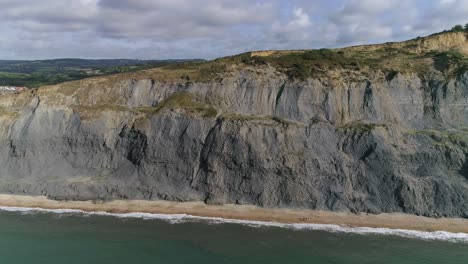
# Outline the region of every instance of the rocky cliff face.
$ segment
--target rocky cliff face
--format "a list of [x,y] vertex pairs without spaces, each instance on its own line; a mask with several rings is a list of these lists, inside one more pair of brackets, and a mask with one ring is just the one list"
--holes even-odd
[[435,66],[435,61],[427,59],[429,67],[426,72],[388,70],[363,66],[359,69],[334,66],[307,79],[294,78],[270,63],[255,64],[227,62],[221,73],[216,71],[207,79],[197,78],[192,68],[181,72],[179,68],[157,69],[138,73],[90,79],[43,88],[25,93],[0,96],[0,192],[35,195],[42,194],[54,199],[94,200],[121,199],[162,199],[176,201],[205,201],[209,203],[252,204],[269,207],[285,207],[358,212],[401,212],[431,216],[468,216],[468,73],[459,67],[444,67],[444,72]]

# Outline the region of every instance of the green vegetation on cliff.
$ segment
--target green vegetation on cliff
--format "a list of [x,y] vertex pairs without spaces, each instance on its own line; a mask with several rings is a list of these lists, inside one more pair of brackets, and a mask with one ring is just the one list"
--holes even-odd
[[233,69],[238,69],[244,67],[262,68],[268,65],[287,75],[291,80],[305,80],[311,78],[319,78],[323,76],[329,76],[331,71],[342,72],[351,72],[360,77],[373,76],[376,71],[384,72],[389,78],[399,73],[413,73],[424,76],[435,71],[443,75],[450,76],[463,72],[468,68],[467,47],[467,32],[463,31],[448,31],[436,34],[423,38],[419,37],[410,41],[351,47],[335,49],[302,50],[280,51],[271,51],[249,52],[234,56],[222,58],[207,62],[187,63],[181,63],[159,68],[157,77],[167,79],[184,79],[188,82],[207,82],[215,80],[222,80],[226,73]]
[[137,110],[144,113],[149,114],[158,114],[165,110],[181,110],[185,112],[183,113],[198,115],[204,117],[215,117],[217,114],[217,110],[213,107],[204,102],[200,98],[193,94],[186,92],[179,92],[181,93],[176,93],[170,96],[166,99],[161,102],[155,107],[148,107],[138,108]]

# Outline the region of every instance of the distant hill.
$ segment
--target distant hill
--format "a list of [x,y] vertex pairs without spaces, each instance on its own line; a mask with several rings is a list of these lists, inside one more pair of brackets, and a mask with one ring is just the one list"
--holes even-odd
[[33,88],[45,85],[55,84],[67,81],[77,80],[90,77],[111,74],[128,72],[164,66],[174,63],[202,61],[200,60],[144,60],[118,59],[90,60],[86,59],[64,58],[65,59],[43,60],[0,60],[0,86],[6,85],[13,86],[25,86]]

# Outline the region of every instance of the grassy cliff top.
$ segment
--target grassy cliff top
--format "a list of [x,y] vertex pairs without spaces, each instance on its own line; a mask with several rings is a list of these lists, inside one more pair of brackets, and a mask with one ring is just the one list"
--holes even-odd
[[250,66],[258,68],[264,66],[271,66],[284,73],[291,79],[305,79],[322,76],[333,70],[342,70],[351,71],[361,74],[372,73],[376,71],[382,71],[390,75],[397,73],[415,73],[421,75],[432,72],[437,72],[447,75],[456,75],[468,69],[468,32],[446,32],[434,34],[430,36],[402,42],[391,42],[382,44],[357,46],[337,49],[301,50],[287,50],[277,51],[273,50],[248,52],[239,55],[221,58],[206,62],[175,64],[142,72],[158,79],[185,79],[189,81],[196,81],[207,82],[222,77],[222,73],[244,66]]

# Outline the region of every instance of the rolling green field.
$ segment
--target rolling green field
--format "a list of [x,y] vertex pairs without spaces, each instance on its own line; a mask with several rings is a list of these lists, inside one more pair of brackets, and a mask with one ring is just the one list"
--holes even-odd
[[99,60],[73,59],[56,59],[54,60],[18,61],[14,61],[0,60],[0,86],[25,86],[31,88],[36,88],[45,85],[55,84],[63,82],[81,79],[96,76],[135,71],[169,65],[170,64],[191,61],[200,61],[198,60],[135,60],[121,59]]

